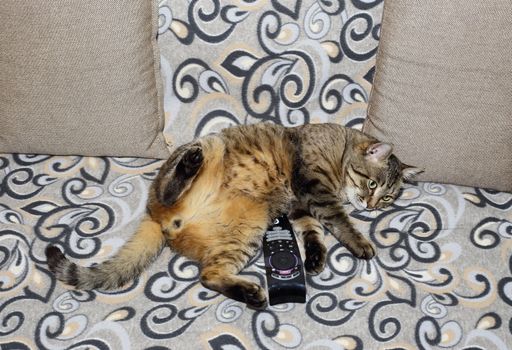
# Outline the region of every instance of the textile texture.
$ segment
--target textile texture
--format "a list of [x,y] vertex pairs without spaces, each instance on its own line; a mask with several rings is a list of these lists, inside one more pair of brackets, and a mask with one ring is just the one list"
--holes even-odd
[[150,1],[131,2],[119,1],[82,1],[74,0],[43,2],[5,0],[0,2],[0,152],[11,153],[31,153],[61,155],[168,157],[169,153],[162,134],[164,121],[162,101],[158,96],[163,92],[159,69],[159,58],[156,36],[158,26],[157,7]]
[[477,186],[512,192],[512,37],[509,32],[502,29],[512,26],[512,2],[505,0],[482,2],[469,6],[463,1],[437,1],[422,2],[413,6],[408,0],[388,1],[384,7],[381,44],[379,48],[374,86],[364,131],[394,144],[397,155],[406,162],[425,168],[419,180]]
[[[197,265],[166,248],[151,267],[134,282],[115,292],[72,290],[56,280],[47,268],[43,251],[49,243],[58,244],[73,261],[85,266],[108,259],[129,239],[144,214],[147,191],[162,161],[153,159],[2,154],[0,158],[0,347],[8,349],[385,349],[507,349],[512,343],[512,194],[473,188],[425,182],[406,185],[399,199],[388,209],[376,212],[358,212],[347,206],[351,221],[377,246],[377,257],[371,261],[356,260],[335,238],[326,233],[328,256],[326,269],[318,276],[307,276],[307,303],[278,305],[257,312],[200,286]],[[334,121],[358,128],[362,126],[370,89],[380,29],[383,1],[203,1],[175,2],[159,1],[160,19],[159,40],[165,91],[165,137],[175,145],[228,125],[266,120],[292,126],[304,122]],[[242,275],[265,284],[261,253],[243,270]]]

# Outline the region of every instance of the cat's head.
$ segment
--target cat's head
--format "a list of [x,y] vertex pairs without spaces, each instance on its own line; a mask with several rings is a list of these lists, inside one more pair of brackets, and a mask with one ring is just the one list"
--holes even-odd
[[365,142],[356,146],[355,153],[347,167],[345,193],[351,204],[359,210],[369,210],[380,209],[390,205],[399,195],[401,186],[404,180],[409,180],[424,170],[422,169],[407,165],[401,162],[396,156],[392,154],[393,148],[391,144],[376,141],[374,142]]

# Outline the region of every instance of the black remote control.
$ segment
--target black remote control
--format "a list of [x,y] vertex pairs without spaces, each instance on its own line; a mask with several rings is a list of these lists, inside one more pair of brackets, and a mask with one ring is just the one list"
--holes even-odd
[[263,250],[267,281],[269,298],[269,304],[273,305],[291,302],[296,303],[305,303],[306,297],[305,277],[302,260],[292,227],[286,215],[284,215],[274,220],[264,236],[263,245]]

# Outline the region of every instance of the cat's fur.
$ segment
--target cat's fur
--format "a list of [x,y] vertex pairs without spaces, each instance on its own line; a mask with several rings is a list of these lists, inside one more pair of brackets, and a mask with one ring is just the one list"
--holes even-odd
[[46,251],[49,266],[58,279],[79,289],[111,289],[120,287],[136,277],[154,260],[165,245],[185,256],[201,264],[201,284],[229,297],[246,303],[253,308],[263,308],[266,304],[265,291],[258,285],[238,276],[239,272],[261,247],[262,237],[271,220],[282,213],[288,213],[295,231],[303,240],[306,254],[305,267],[308,273],[318,273],[323,270],[326,258],[326,250],[323,241],[325,227],[358,258],[371,259],[375,254],[375,249],[369,241],[351,225],[342,205],[347,199],[358,209],[372,209],[386,207],[397,197],[403,180],[418,173],[419,169],[402,164],[392,153],[391,145],[382,143],[358,131],[333,124],[319,124],[288,128],[267,123],[228,128],[218,134],[206,136],[178,148],[162,167],[150,189],[146,214],[135,234],[112,259],[93,267],[81,267],[67,260],[57,247],[49,247]]

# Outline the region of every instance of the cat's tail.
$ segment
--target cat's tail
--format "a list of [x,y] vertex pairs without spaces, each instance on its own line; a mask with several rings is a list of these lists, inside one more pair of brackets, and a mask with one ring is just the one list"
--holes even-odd
[[68,260],[57,246],[49,246],[45,251],[49,268],[55,275],[58,280],[82,290],[99,289],[109,290],[121,287],[127,283],[140,275],[142,271],[150,265],[160,253],[165,243],[165,239],[159,224],[146,217],[141,223],[139,228],[135,234],[120,250],[113,258],[93,267],[82,267]]

